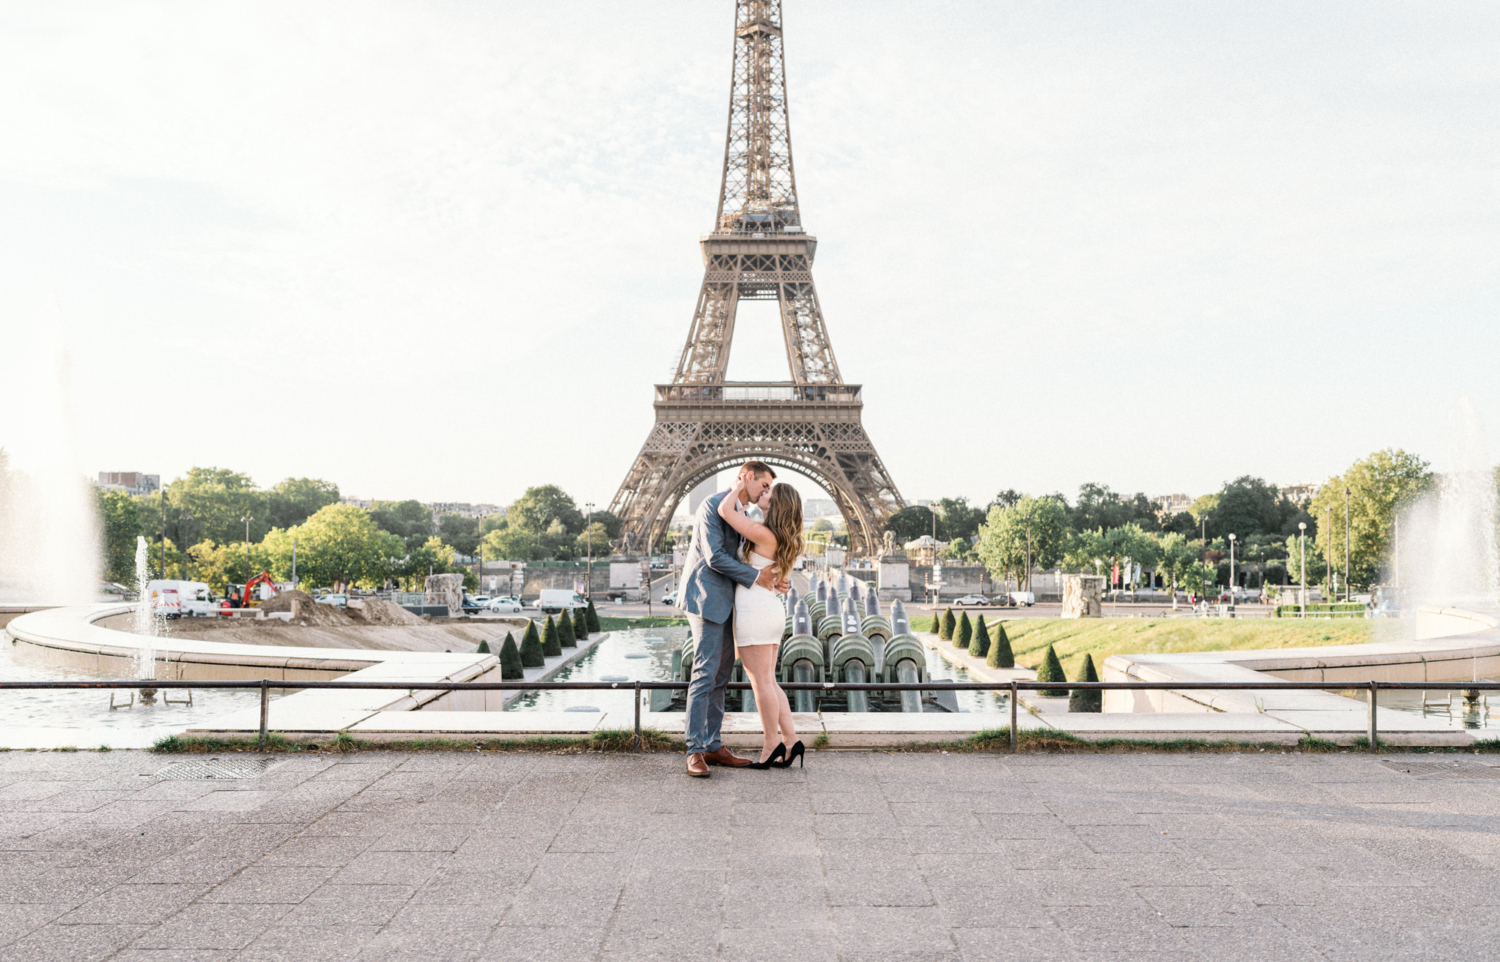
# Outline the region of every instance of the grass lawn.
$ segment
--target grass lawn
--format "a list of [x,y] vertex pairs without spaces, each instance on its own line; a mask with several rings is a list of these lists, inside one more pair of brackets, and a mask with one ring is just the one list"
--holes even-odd
[[[1367,643],[1373,639],[1374,622],[1361,619],[1296,620],[1290,619],[1112,618],[1091,619],[1017,618],[1003,620],[1018,666],[1037,668],[1049,644],[1054,645],[1070,679],[1078,676],[1085,652],[1092,655],[1097,669],[1102,672],[1104,658],[1114,654],[1269,649]],[[931,619],[915,619],[914,631],[931,632]]]

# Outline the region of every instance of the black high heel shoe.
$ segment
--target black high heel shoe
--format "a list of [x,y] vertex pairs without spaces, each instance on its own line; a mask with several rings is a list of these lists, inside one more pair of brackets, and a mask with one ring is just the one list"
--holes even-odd
[[786,749],[784,744],[778,744],[769,757],[764,761],[751,762],[748,767],[752,769],[761,770],[765,770],[773,767],[786,767],[777,761],[786,755]]
[[784,768],[790,768],[793,760],[798,760],[799,767],[804,767],[805,755],[805,744],[799,739],[788,752],[784,761],[776,763],[777,767]]

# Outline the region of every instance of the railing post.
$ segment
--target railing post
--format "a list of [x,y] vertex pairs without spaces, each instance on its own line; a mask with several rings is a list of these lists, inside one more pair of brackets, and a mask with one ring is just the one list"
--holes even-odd
[[637,680],[634,686],[634,719],[635,749],[636,753],[641,753],[643,749],[641,726],[641,683]]
[[261,684],[259,739],[259,750],[265,750],[267,739],[269,699],[269,679],[263,678]]
[[1368,700],[1368,713],[1367,734],[1369,745],[1369,753],[1378,753],[1377,728],[1377,693],[1376,682],[1372,681],[1369,683]]
[[1012,754],[1018,753],[1018,688],[1014,678],[1010,684],[1010,729],[1009,733],[1010,741],[1010,750]]

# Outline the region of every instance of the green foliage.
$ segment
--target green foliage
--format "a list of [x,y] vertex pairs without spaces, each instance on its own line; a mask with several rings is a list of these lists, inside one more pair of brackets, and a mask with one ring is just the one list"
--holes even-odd
[[1304,547],[1307,567],[1305,584],[1311,585],[1321,585],[1327,578],[1327,569],[1324,554],[1314,531],[1310,529],[1305,537],[1294,536],[1287,538],[1286,547],[1288,554],[1286,569],[1288,581],[1291,585],[1302,585],[1302,564]]
[[301,524],[322,508],[340,501],[340,493],[336,484],[318,479],[302,478],[288,478],[274,486],[265,494],[268,526],[275,528],[286,528]]
[[396,573],[396,567],[406,550],[400,538],[379,528],[369,513],[351,504],[334,504],[322,508],[303,524],[289,529],[275,529],[268,534],[263,543],[272,576],[278,580],[289,580],[294,539],[296,544],[298,575],[305,586],[331,585],[339,579],[365,585],[379,585]]
[[[249,476],[227,469],[192,467],[186,476],[172,481],[165,490],[167,533],[175,542],[191,544],[207,539],[222,543],[245,540],[246,525],[242,518],[249,516],[249,541],[259,542],[271,527],[265,492],[258,491]],[[143,521],[150,528],[153,517],[159,521],[162,509],[163,491],[142,499]]]
[[430,511],[423,503],[413,500],[397,502],[379,501],[371,503],[369,512],[377,527],[401,538],[408,550],[416,550],[432,537],[433,531]]
[[1041,498],[1025,498],[1011,506],[991,508],[986,523],[979,529],[980,540],[976,550],[977,555],[992,575],[999,579],[1014,574],[1023,585],[1027,580],[1026,562],[1029,543],[1032,567],[1045,568],[1053,566],[1061,555],[1067,541],[1068,519],[1066,506],[1059,497],[1048,496]]
[[610,553],[610,537],[604,524],[596,520],[574,538],[573,551],[577,557],[607,558]]
[[561,645],[556,622],[553,616],[548,615],[541,634],[542,650],[547,657],[555,657],[561,655]]
[[942,640],[951,641],[957,626],[957,622],[950,606],[944,612],[942,618],[942,627],[938,637]]
[[995,633],[986,660],[986,666],[994,668],[1015,668],[1015,661],[1013,652],[1004,622],[997,622],[995,626]]
[[[1069,695],[1069,712],[1102,713],[1102,690],[1072,690]],[[1074,680],[1084,682],[1098,682],[1099,680],[1091,654],[1085,653],[1081,674]]]
[[492,560],[508,560],[512,561],[545,560],[539,557],[534,557],[536,546],[536,538],[532,533],[513,526],[493,530],[486,534],[482,540],[485,557]]
[[511,528],[518,528],[536,535],[546,533],[556,522],[569,541],[583,529],[584,520],[573,499],[555,485],[544,485],[530,488],[508,508],[506,516]]
[[557,616],[557,637],[560,648],[577,648],[577,643],[572,616],[565,610]]
[[587,603],[586,615],[588,630],[591,634],[601,631],[601,627],[599,617],[591,598]]
[[520,680],[524,678],[523,663],[522,657],[513,637],[513,634],[508,632],[499,652],[502,680]]
[[925,506],[909,506],[894,513],[887,520],[882,530],[893,532],[898,546],[926,535],[931,535],[934,529],[932,510]]
[[1295,530],[1295,522],[1301,511],[1275,487],[1258,478],[1243,476],[1225,485],[1217,496],[1217,503],[1209,514],[1209,537],[1222,537],[1234,532],[1241,541],[1255,535],[1283,536]]
[[982,613],[977,619],[972,639],[968,647],[968,653],[971,657],[983,658],[987,656],[991,642],[990,636]]
[[478,528],[478,519],[469,518],[454,514],[445,514],[439,519],[438,535],[444,543],[452,546],[457,553],[472,557],[476,554],[481,538]]
[[521,664],[525,667],[543,667],[545,663],[545,651],[537,631],[535,621],[528,621],[528,626],[524,633],[519,653]]
[[476,649],[476,653],[485,654],[491,654],[491,649],[488,640],[482,639]]
[[101,547],[103,556],[102,575],[104,580],[133,586],[135,575],[135,555],[137,539],[143,532],[139,502],[123,491],[97,489],[97,506],[100,520]]
[[[1095,571],[1097,559],[1099,571],[1107,577],[1113,565],[1118,562],[1122,568],[1122,586],[1129,583],[1123,570],[1126,561],[1141,564],[1143,568],[1155,568],[1159,561],[1161,552],[1160,540],[1144,531],[1136,523],[1132,522],[1108,530],[1076,533],[1069,537],[1063,558],[1063,566],[1077,570]],[[1178,539],[1182,536],[1168,535]]]
[[[1036,680],[1040,682],[1063,682],[1068,681],[1054,647],[1049,645],[1041,663],[1037,669]],[[1038,691],[1039,695],[1045,697],[1063,697],[1069,694],[1068,689],[1043,689]]]
[[587,623],[587,612],[585,608],[574,608],[572,614],[572,629],[575,639],[582,640],[586,640],[590,632]]
[[953,639],[954,648],[967,649],[972,641],[973,633],[973,626],[966,611],[961,613]]
[[1080,486],[1077,502],[1069,513],[1069,524],[1075,531],[1105,531],[1131,524],[1148,531],[1159,530],[1156,505],[1141,492],[1127,498],[1113,491],[1106,484],[1086,483]]
[[1355,463],[1341,475],[1327,480],[1307,509],[1318,525],[1317,535],[1309,529],[1309,583],[1313,583],[1312,542],[1317,541],[1321,551],[1335,559],[1334,569],[1342,571],[1345,552],[1345,487],[1350,490],[1349,511],[1351,578],[1356,584],[1369,584],[1378,579],[1381,567],[1390,553],[1395,514],[1421,497],[1433,485],[1433,477],[1425,460],[1399,449],[1378,451]]
[[986,518],[985,510],[970,506],[966,497],[939,499],[934,505],[938,518],[938,540],[949,541],[961,540],[966,541],[974,536]]

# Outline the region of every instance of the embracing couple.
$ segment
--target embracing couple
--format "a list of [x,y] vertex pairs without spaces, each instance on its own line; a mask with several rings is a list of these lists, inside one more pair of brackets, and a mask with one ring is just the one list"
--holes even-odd
[[[786,483],[774,483],[775,473],[765,462],[750,461],[742,466],[732,488],[707,498],[698,509],[685,563],[679,604],[687,613],[694,649],[686,709],[687,774],[696,777],[709,777],[709,765],[756,768],[785,767],[805,755],[805,746],[797,738],[788,699],[776,680],[777,651],[784,632],[786,612],[780,595],[788,590],[791,568],[803,549],[802,503],[798,492]],[[763,727],[764,744],[758,762],[737,756],[722,745],[720,733],[725,709],[725,695],[737,654],[748,676]],[[752,504],[758,507],[764,521],[753,520],[746,512]]]

